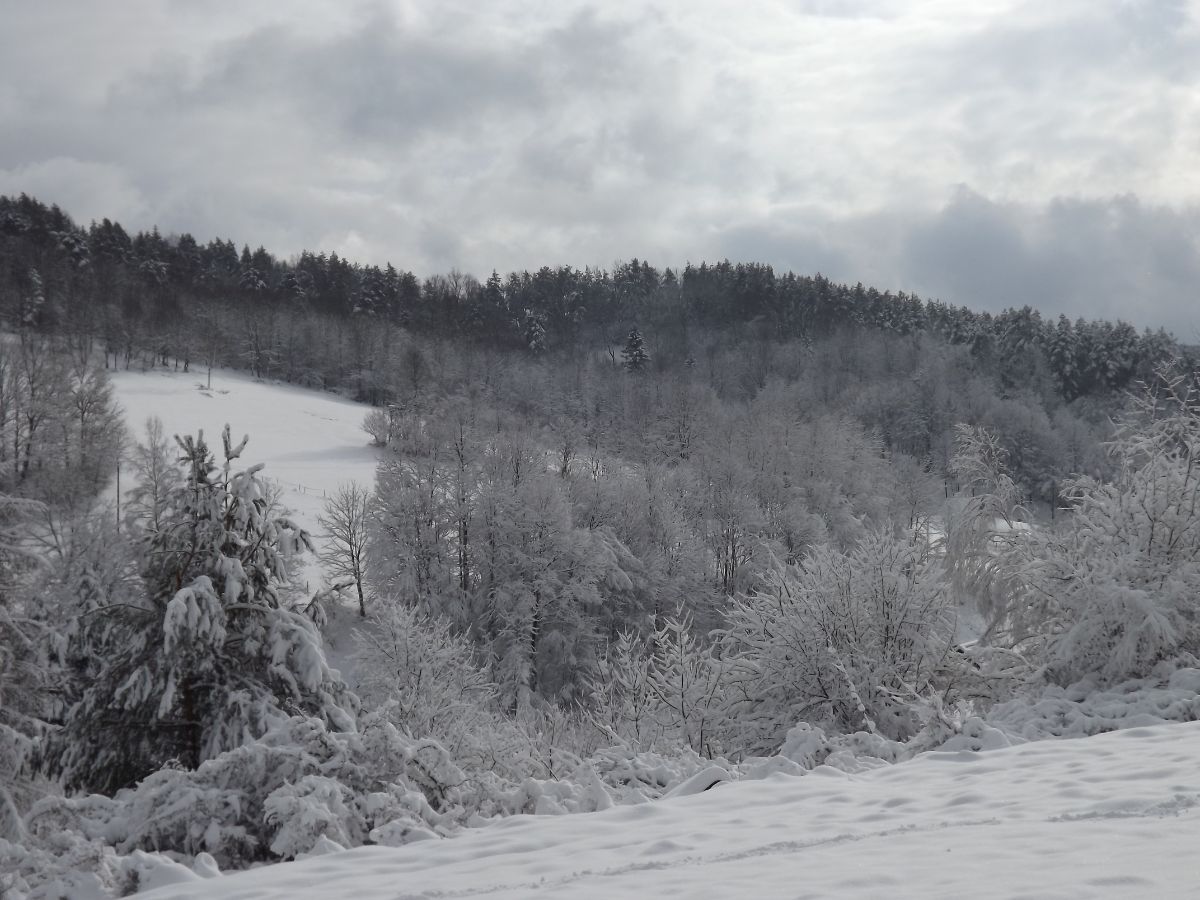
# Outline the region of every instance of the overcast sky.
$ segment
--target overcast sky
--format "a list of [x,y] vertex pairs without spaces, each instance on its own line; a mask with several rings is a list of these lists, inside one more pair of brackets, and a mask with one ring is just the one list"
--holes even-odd
[[255,2],[0,0],[0,193],[26,192],[63,207],[82,223],[107,215],[130,227],[227,237],[288,256],[308,247],[430,274],[455,268],[476,274],[561,264],[606,266],[637,255],[661,266],[728,258],[900,289],[988,310],[1029,303],[1052,315],[1122,318],[1200,341],[1200,0],[791,0],[574,3],[567,0],[444,0]]

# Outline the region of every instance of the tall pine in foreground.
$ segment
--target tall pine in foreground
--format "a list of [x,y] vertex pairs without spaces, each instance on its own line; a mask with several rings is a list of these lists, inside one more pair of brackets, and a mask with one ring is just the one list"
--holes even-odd
[[247,441],[233,446],[227,426],[223,434],[224,462],[218,467],[202,435],[178,439],[184,478],[169,494],[159,528],[148,528],[142,535],[144,596],[136,602],[114,603],[96,610],[85,627],[90,645],[101,649],[95,677],[65,714],[63,726],[48,743],[46,761],[49,769],[61,772],[70,786],[111,793],[168,763],[189,768],[263,734],[273,720],[296,714],[317,716],[336,729],[353,728],[352,697],[325,662],[318,634],[310,621],[281,598],[288,557],[312,546],[307,533],[273,508],[258,465],[236,473],[233,468]]

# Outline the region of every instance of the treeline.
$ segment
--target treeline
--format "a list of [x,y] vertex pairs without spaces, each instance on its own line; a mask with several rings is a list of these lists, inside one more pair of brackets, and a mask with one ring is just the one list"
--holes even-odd
[[380,404],[393,398],[372,373],[393,353],[392,328],[426,338],[473,342],[482,347],[532,354],[611,350],[633,326],[646,335],[653,369],[662,372],[693,364],[718,341],[815,340],[848,329],[869,329],[897,335],[927,334],[946,344],[966,347],[980,369],[997,374],[1007,388],[1052,391],[1065,400],[1109,394],[1146,375],[1177,347],[1164,331],[1140,333],[1126,322],[1047,320],[1026,305],[994,315],[900,293],[834,283],[820,275],[776,274],[769,265],[724,262],[660,270],[637,258],[605,270],[564,266],[477,278],[456,272],[422,278],[392,266],[365,266],[332,254],[306,252],[289,261],[218,238],[202,243],[189,234],[167,237],[155,230],[133,234],[107,219],[82,228],[60,209],[25,196],[0,198],[0,312],[10,322],[100,341],[113,364],[141,359],[232,364],[293,382],[350,388],[361,398]]

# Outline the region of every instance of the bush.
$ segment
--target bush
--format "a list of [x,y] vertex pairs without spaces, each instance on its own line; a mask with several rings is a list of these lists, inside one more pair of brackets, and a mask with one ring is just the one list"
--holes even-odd
[[1103,684],[1143,676],[1162,661],[1193,662],[1200,653],[1200,506],[1200,396],[1175,382],[1165,398],[1142,400],[1140,421],[1125,425],[1109,448],[1116,472],[1110,483],[1079,476],[1064,487],[1069,510],[1054,529],[1036,529],[1002,546],[999,560],[1011,589],[1006,611],[1015,641],[1027,636],[1027,655],[1039,662],[1047,679],[1063,686],[1093,675]]
[[805,721],[842,733],[864,730],[895,741],[909,740],[922,729],[931,698],[953,681],[946,676],[961,664],[954,648],[955,620],[940,562],[925,543],[875,529],[847,552],[819,546],[797,566],[778,566],[758,591],[733,601],[721,646],[727,666],[728,717],[746,730],[749,751],[767,753],[780,746],[789,727]]

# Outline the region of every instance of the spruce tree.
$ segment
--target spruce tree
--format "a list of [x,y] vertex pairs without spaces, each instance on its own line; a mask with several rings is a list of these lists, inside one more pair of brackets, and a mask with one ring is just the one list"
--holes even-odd
[[202,435],[177,438],[185,477],[170,493],[158,529],[148,528],[143,534],[143,597],[98,608],[83,629],[91,645],[102,649],[94,679],[65,713],[63,726],[48,743],[45,764],[75,787],[110,792],[132,783],[168,763],[193,768],[205,760],[262,735],[273,721],[292,715],[312,715],[341,730],[354,727],[349,704],[353,698],[325,662],[318,633],[308,619],[283,599],[280,589],[286,582],[286,559],[311,545],[308,534],[274,509],[258,465],[236,473],[233,468],[247,441],[233,446],[227,426],[223,434],[224,462],[218,467]]
[[644,340],[640,330],[634,328],[630,332],[622,350],[623,364],[626,369],[632,372],[639,372],[644,370],[649,362],[649,356],[645,348]]

